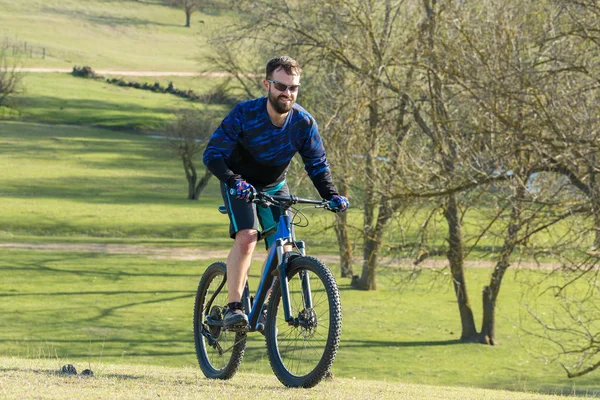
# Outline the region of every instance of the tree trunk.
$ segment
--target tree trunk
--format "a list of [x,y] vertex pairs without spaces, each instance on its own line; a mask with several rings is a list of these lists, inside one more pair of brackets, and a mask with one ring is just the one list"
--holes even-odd
[[[494,345],[496,344],[495,339],[495,302],[493,299],[493,289],[489,286],[485,286],[482,293],[483,301],[483,311],[482,328],[479,337],[478,342],[483,344]],[[498,268],[498,265],[495,267]]]
[[185,10],[186,18],[186,23],[185,27],[188,27],[188,29],[191,25],[191,19],[192,11],[191,9],[187,9]]
[[182,156],[182,159],[187,181],[188,181],[188,200],[195,200],[196,185],[197,179],[197,174],[196,169],[194,163],[190,159],[185,156]]
[[[340,258],[341,278],[350,278],[354,275],[353,266],[353,260],[352,247],[347,228],[347,212],[336,214],[336,218],[334,224],[334,229],[336,233]],[[346,180],[342,178],[339,188],[341,194],[346,195],[348,192],[348,186]]]
[[598,199],[592,199],[593,203],[593,207],[592,212],[593,210],[594,225],[593,230],[594,228],[594,235],[593,250],[600,250],[600,202],[598,202]]
[[[495,308],[502,280],[505,273],[510,264],[509,263],[509,258],[515,246],[513,241],[512,246],[508,245],[508,237],[505,246],[505,250],[502,255],[493,272],[489,285],[484,287],[483,292],[483,315],[481,331],[479,335],[478,342],[485,344],[493,345],[497,344],[495,332]],[[506,247],[511,247],[510,250]]]
[[483,317],[481,330],[478,341],[485,344],[496,345],[495,326],[495,308],[503,277],[510,264],[510,258],[516,247],[518,238],[517,237],[518,233],[521,228],[521,202],[525,194],[525,187],[521,184],[516,190],[516,194],[512,208],[510,221],[507,233],[501,253],[500,258],[492,274],[489,285],[484,287],[483,294]]
[[334,226],[338,243],[340,259],[341,278],[350,278],[354,275],[353,266],[353,259],[352,248],[347,229],[347,213],[340,213],[336,215]]
[[382,198],[379,207],[379,211],[375,228],[371,231],[371,235],[367,239],[364,248],[364,258],[363,275],[358,279],[353,277],[352,286],[364,290],[376,290],[376,273],[378,265],[379,252],[381,248],[383,233],[385,232],[387,224],[391,218],[396,208],[391,206],[391,202],[387,198]]
[[379,246],[378,240],[371,238],[367,238],[364,244],[363,265],[361,277],[354,276],[352,280],[352,287],[363,290],[377,290],[376,279],[376,270],[378,262],[378,254]]
[[[377,207],[376,192],[371,188],[367,188],[365,195],[364,210],[364,226],[363,230],[364,234],[363,263],[361,276],[357,279],[353,279],[352,284],[354,288],[365,290],[376,290],[376,281],[377,253],[379,246],[378,239],[376,238],[375,213]],[[371,87],[370,97],[372,100],[369,104],[369,149],[366,155],[365,178],[366,185],[370,186],[372,182],[376,181],[377,169],[376,162],[379,151],[379,146],[377,129],[378,121],[378,107],[377,98],[378,88],[376,84]]]
[[450,265],[454,288],[458,304],[461,321],[462,332],[460,339],[464,341],[473,341],[477,339],[477,333],[475,325],[473,313],[469,300],[464,272],[464,261],[462,235],[462,228],[457,204],[455,195],[449,195],[444,213],[448,224],[449,234],[449,247],[447,255]]
[[207,168],[204,175],[200,180],[194,191],[194,196],[193,200],[198,200],[202,192],[207,185],[209,181],[212,176],[212,174]]
[[[594,233],[593,250],[600,250],[600,191],[599,184],[597,181],[597,173],[595,167],[588,168],[589,180],[589,192],[590,200],[592,207],[593,218],[594,226],[593,225]],[[596,154],[592,154],[590,158],[590,162],[595,166],[596,164]]]

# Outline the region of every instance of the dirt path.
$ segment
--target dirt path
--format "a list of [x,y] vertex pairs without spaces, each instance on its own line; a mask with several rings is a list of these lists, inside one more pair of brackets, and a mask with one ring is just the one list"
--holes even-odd
[[[212,250],[188,248],[166,247],[155,247],[138,245],[118,244],[98,244],[90,243],[86,244],[74,243],[28,243],[6,242],[0,244],[0,248],[19,249],[41,252],[63,252],[86,253],[127,254],[142,255],[152,259],[180,260],[185,261],[200,261],[212,259],[226,259],[229,250]],[[544,264],[538,264],[534,262],[521,262],[512,266],[516,268],[541,269],[555,269],[561,267],[557,264],[552,263]],[[411,267],[411,261],[404,259],[383,258],[380,263],[381,266],[396,267]],[[423,268],[444,268],[448,265],[446,260],[427,260],[419,266]],[[489,261],[466,261],[465,266],[471,268],[493,268],[495,264]],[[339,263],[339,255],[313,255],[326,263]],[[259,259],[264,253],[258,251],[255,259]],[[357,267],[361,261],[357,259]]]
[[[131,71],[100,69],[94,69],[94,73],[101,75],[124,76],[196,76],[219,77],[224,77],[229,75],[225,72],[188,72],[166,71]],[[48,73],[71,73],[73,69],[65,68],[17,68],[16,71],[21,72]]]

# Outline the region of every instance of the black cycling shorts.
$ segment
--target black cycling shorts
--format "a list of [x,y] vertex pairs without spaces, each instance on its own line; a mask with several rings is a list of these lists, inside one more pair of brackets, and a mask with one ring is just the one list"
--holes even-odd
[[[267,249],[271,246],[274,240],[274,235],[266,236],[270,233],[275,231],[281,214],[280,208],[275,206],[265,207],[250,203],[245,200],[237,199],[235,194],[230,194],[230,188],[226,183],[221,183],[221,191],[230,221],[230,237],[234,239],[237,232],[244,229],[253,229],[258,231],[259,235],[259,240],[266,237],[265,241]],[[258,191],[263,190],[272,195],[289,195],[289,188],[284,180],[281,184],[272,189],[264,190],[266,189],[256,188]]]

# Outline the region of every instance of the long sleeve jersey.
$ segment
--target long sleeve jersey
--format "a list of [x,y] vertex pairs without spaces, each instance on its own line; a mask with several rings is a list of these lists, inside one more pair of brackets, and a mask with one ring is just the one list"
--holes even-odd
[[239,103],[226,117],[212,135],[203,156],[203,161],[207,168],[222,182],[232,185],[235,180],[243,179],[257,187],[268,188],[275,186],[285,179],[288,167],[294,155],[299,152],[305,165],[305,169],[321,196],[327,200],[338,193],[332,181],[329,165],[316,122],[312,116],[298,104],[294,105],[282,127],[273,126],[267,111],[267,97]]

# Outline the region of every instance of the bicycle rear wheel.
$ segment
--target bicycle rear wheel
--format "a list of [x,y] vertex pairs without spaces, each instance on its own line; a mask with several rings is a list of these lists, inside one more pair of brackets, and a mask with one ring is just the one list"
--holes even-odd
[[[287,272],[293,321],[290,325],[285,320],[280,282],[277,280],[272,290],[267,311],[266,336],[267,350],[272,369],[277,377],[285,386],[310,388],[318,384],[330,369],[338,350],[341,333],[342,312],[338,287],[332,274],[322,262],[312,257],[297,257],[290,261]],[[305,282],[309,282],[309,291]]]
[[208,319],[218,322],[223,320],[224,309],[228,302],[228,297],[226,281],[226,264],[222,262],[215,262],[208,267],[201,278],[196,295],[194,311],[194,331],[196,355],[201,369],[206,377],[214,379],[230,379],[236,372],[243,358],[246,342],[246,333],[229,331],[217,325],[209,325]]

